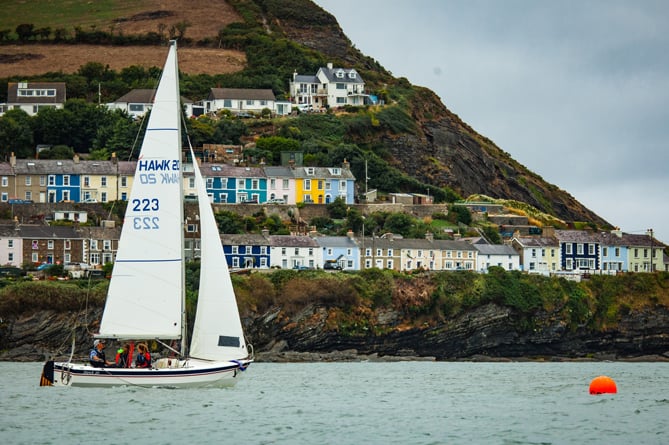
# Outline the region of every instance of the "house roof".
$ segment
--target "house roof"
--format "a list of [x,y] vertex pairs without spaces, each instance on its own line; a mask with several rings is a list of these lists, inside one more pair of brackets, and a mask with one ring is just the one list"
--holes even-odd
[[280,177],[285,178],[294,177],[293,171],[290,167],[282,166],[264,166],[264,170],[267,177]]
[[[357,71],[354,69],[321,67],[318,72],[321,72],[325,75],[329,82],[334,83],[358,83],[362,84],[364,81]],[[341,78],[337,75],[341,73]]]
[[358,247],[354,240],[347,236],[320,236],[315,239],[319,246],[323,247],[342,248],[354,248]]
[[536,247],[540,248],[545,247],[556,247],[560,245],[557,239],[553,237],[518,237],[513,239],[521,246],[526,248],[531,247]]
[[476,244],[475,247],[481,255],[511,255],[518,256],[518,254],[511,246],[507,245],[480,244],[479,244]]
[[264,245],[266,246],[270,244],[269,238],[259,234],[222,234],[221,237],[222,243],[226,245]]
[[316,75],[299,75],[299,74],[294,76],[294,78],[293,82],[296,83],[307,83],[318,84],[321,82],[320,81]]
[[34,239],[78,239],[82,237],[73,226],[60,226],[38,225],[26,225],[22,224],[18,226],[17,231],[18,235],[23,238]]
[[[132,103],[151,104],[154,102],[156,89],[134,89],[129,92],[114,101],[114,103]],[[192,103],[192,100],[181,96],[181,103]]]
[[112,175],[117,173],[116,166],[113,161],[86,161],[39,159],[34,160],[28,159],[17,159],[14,169],[15,173],[27,175],[34,174],[52,175],[59,174],[85,174],[92,175],[96,174],[105,175]]
[[[292,171],[292,175],[296,178],[314,178],[337,179],[355,179],[349,168],[329,167],[295,167]],[[338,168],[340,173],[338,175],[333,173],[333,168]],[[308,174],[308,169],[312,169],[313,174]]]
[[270,235],[269,238],[271,246],[276,247],[319,247],[318,243],[313,238],[306,236],[284,235]]
[[[66,98],[66,84],[63,82],[8,82],[8,88],[7,103],[24,104],[60,104],[65,102]],[[26,84],[25,89],[55,89],[55,96],[19,96],[18,93],[20,84]]]
[[242,100],[265,100],[274,101],[275,97],[273,91],[270,89],[252,89],[230,88],[211,88],[208,98],[208,100],[221,100],[225,99]]
[[258,167],[237,167],[225,164],[216,164],[204,163],[199,166],[202,175],[206,177],[223,177],[246,178],[262,178],[266,177],[264,170]]
[[592,243],[598,244],[600,240],[594,233],[589,231],[575,230],[555,230],[555,238],[560,242]]

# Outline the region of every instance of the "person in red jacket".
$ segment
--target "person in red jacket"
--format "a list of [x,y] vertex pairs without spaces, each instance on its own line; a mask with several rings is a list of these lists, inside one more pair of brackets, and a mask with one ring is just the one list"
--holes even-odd
[[151,356],[148,347],[145,343],[139,343],[137,346],[138,353],[135,364],[137,368],[151,368]]

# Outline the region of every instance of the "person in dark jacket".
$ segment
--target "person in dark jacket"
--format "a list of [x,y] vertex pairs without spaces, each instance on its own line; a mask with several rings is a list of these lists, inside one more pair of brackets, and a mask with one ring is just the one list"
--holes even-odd
[[130,345],[126,343],[122,347],[117,350],[115,361],[117,367],[121,368],[125,368],[129,367],[129,355]]
[[89,361],[92,367],[104,367],[115,366],[112,362],[107,361],[104,351],[105,344],[105,340],[96,339],[94,342],[94,346],[89,355]]
[[137,368],[151,368],[151,356],[148,347],[145,343],[140,343],[137,345],[138,353],[135,364]]

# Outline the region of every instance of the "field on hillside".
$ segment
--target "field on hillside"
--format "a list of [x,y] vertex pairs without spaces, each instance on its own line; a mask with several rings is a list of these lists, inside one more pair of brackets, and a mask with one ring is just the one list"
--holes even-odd
[[[126,46],[122,47],[87,45],[36,45],[22,45],[0,46],[0,78],[15,76],[30,76],[53,72],[74,73],[83,65],[89,62],[99,62],[116,71],[133,65],[162,68],[167,52],[166,47],[146,46]],[[206,48],[179,48],[179,65],[182,72],[189,74],[219,74],[235,72],[243,69],[246,62],[245,54],[237,51]]]
[[[66,28],[73,34],[74,26],[81,26],[84,30],[96,29],[129,35],[150,32],[158,32],[161,24],[169,27],[180,22],[190,23],[183,36],[197,41],[205,37],[215,37],[220,29],[241,19],[225,0],[191,0],[187,2],[176,0],[101,0],[33,0],[29,1],[13,0],[2,2],[3,12],[0,16],[0,30],[7,29],[13,32],[19,24],[30,23],[36,28],[49,27],[53,30],[57,28]],[[52,72],[72,73],[88,62],[100,62],[115,70],[133,65],[162,67],[166,53],[164,49],[153,47],[118,47],[87,45],[44,45],[32,43],[21,45],[0,45],[0,77],[19,76],[29,76]],[[179,54],[180,69],[187,74],[211,74],[235,72],[242,69],[245,63],[245,54],[235,51],[199,48],[181,48]]]

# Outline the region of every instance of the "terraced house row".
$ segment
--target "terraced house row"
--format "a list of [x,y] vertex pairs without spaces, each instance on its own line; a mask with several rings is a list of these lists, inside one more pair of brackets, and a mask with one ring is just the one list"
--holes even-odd
[[[77,155],[71,160],[16,159],[13,154],[8,162],[0,163],[0,202],[19,203],[28,202],[45,203],[68,202],[106,202],[127,200],[133,183],[136,161],[120,161],[114,156],[108,161],[81,160]],[[211,201],[217,204],[260,203],[291,204],[304,203],[327,204],[340,197],[349,204],[354,202],[355,177],[351,173],[348,162],[341,166],[333,167],[305,167],[301,166],[271,167],[242,167],[223,164],[203,164],[201,168]],[[196,195],[192,164],[183,164],[185,199],[195,199]]]
[[[616,230],[604,233],[570,230],[546,230],[542,236],[514,237],[510,245],[490,245],[480,239],[468,240],[436,240],[429,232],[424,239],[406,239],[389,234],[378,237],[357,237],[350,231],[347,236],[325,236],[271,235],[266,231],[260,234],[222,234],[221,239],[230,269],[312,269],[357,270],[370,268],[389,269],[400,271],[430,270],[435,271],[454,271],[467,270],[485,273],[492,266],[547,275],[568,275],[579,276],[588,273],[646,272],[669,269],[669,260],[663,251],[666,246],[647,234],[642,235],[626,234]],[[22,267],[27,265],[81,263],[94,267],[114,262],[120,229],[113,227],[60,226],[16,224],[0,225],[0,264]],[[185,249],[187,258],[194,261],[200,257],[200,242],[196,236],[200,228],[195,224],[188,224]]]

